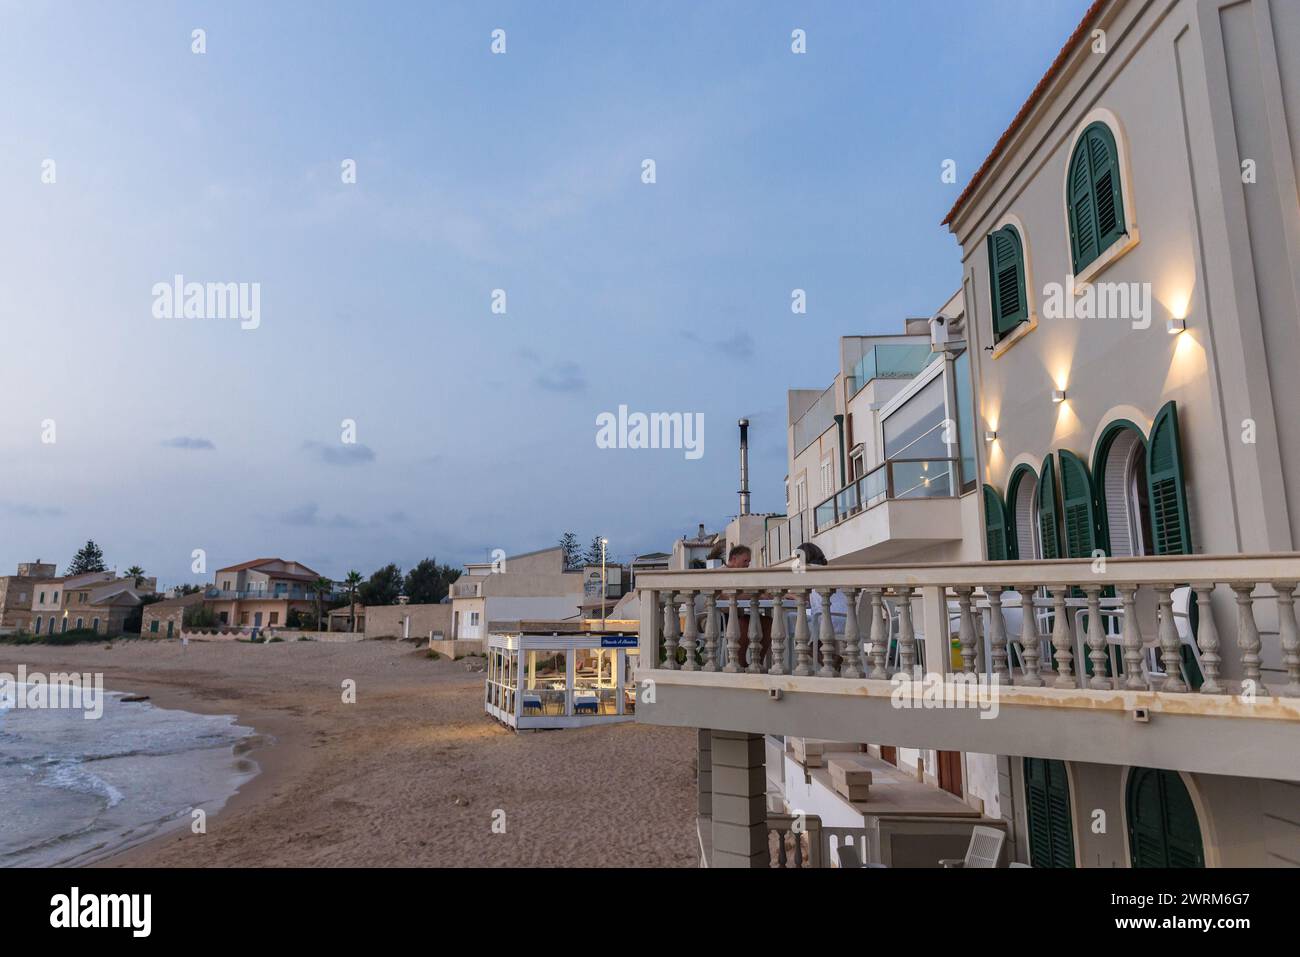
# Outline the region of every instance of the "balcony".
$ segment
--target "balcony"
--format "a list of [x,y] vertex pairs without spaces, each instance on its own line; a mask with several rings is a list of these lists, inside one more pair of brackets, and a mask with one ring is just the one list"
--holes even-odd
[[[1010,562],[656,573],[640,576],[642,617],[637,678],[643,689],[637,719],[649,723],[844,741],[885,742],[903,747],[1017,755],[1300,781],[1300,643],[1294,609],[1300,553],[1255,556],[1187,556]],[[831,615],[809,615],[813,591]]]
[[929,364],[934,355],[928,342],[903,344],[879,343],[868,349],[854,365],[852,373],[848,376],[848,395],[853,396],[866,384],[877,378],[892,379],[912,379]]
[[895,558],[924,546],[960,540],[963,534],[958,499],[960,488],[960,460],[953,458],[892,459],[871,470],[818,505],[813,512],[815,533],[823,550],[830,555],[852,555],[876,560]]
[[[204,591],[204,598],[212,600],[270,600],[315,601],[318,594],[310,589],[292,588],[280,590],[273,589],[267,590],[260,589],[228,590],[209,588]],[[343,596],[338,590],[321,594],[321,600],[330,600]]]

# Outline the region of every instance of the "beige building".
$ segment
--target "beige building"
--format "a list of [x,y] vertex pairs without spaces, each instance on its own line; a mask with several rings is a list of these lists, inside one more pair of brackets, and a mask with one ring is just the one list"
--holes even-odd
[[27,633],[32,630],[32,609],[37,585],[56,576],[56,566],[51,563],[42,563],[39,559],[35,562],[18,564],[16,575],[0,576],[0,632]]
[[186,595],[178,596],[145,605],[142,611],[141,637],[164,638],[174,638],[179,636],[183,629],[185,613],[188,609],[203,605],[204,599],[202,592],[196,592]]
[[323,576],[301,563],[275,558],[262,558],[216,570],[213,585],[204,592],[204,601],[212,610],[219,626],[257,628],[286,627],[290,611],[315,613],[314,583]]
[[563,549],[555,547],[514,556],[504,556],[499,561],[465,564],[463,574],[450,587],[452,614],[450,640],[477,640],[486,639],[488,622],[492,620],[561,620],[579,617],[579,611],[584,599],[584,575],[582,570],[565,570]]
[[438,641],[450,639],[453,608],[450,602],[444,603],[400,604],[388,606],[370,606],[366,608],[364,632],[367,638],[392,638],[413,639],[418,638]]
[[105,634],[119,634],[124,631],[127,620],[142,603],[141,596],[155,593],[156,579],[149,577],[117,577],[115,572],[105,571],[43,579],[35,584],[32,591],[31,618],[31,632],[38,635],[88,629]]
[[[975,428],[955,419],[962,492],[950,542],[893,551],[894,524],[843,535],[882,508],[878,484],[825,506],[792,492],[791,518],[805,510],[833,565],[825,569],[643,575],[640,604],[665,612],[642,618],[640,679],[655,680],[656,700],[638,708],[637,720],[701,728],[701,855],[713,866],[768,866],[770,831],[787,826],[774,799],[794,794],[818,821],[818,859],[830,864],[847,841],[868,861],[917,861],[925,837],[880,804],[858,768],[918,770],[1006,836],[1000,859],[1050,867],[1300,866],[1300,640],[1294,612],[1300,526],[1300,408],[1289,380],[1300,356],[1295,320],[1300,311],[1300,88],[1283,80],[1300,74],[1300,6],[1278,0],[1099,0],[1087,15],[947,217],[963,257],[962,320],[931,331],[945,363],[966,354]],[[765,616],[771,652],[746,662],[718,619],[679,613],[734,590],[795,595],[794,613]],[[792,481],[829,463],[833,487],[839,438],[824,442],[830,399],[792,399],[792,423],[825,406],[795,444]],[[885,426],[906,402],[919,401],[923,372],[876,410],[886,465],[895,453]],[[805,740],[831,753],[817,772]],[[804,615],[818,601],[831,615]],[[859,749],[836,758],[837,742]],[[922,435],[904,421],[903,440]]]

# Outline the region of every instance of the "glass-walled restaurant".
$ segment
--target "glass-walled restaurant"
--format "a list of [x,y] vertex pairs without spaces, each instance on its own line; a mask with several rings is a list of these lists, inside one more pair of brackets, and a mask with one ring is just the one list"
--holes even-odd
[[591,626],[602,628],[599,622],[556,622],[556,627],[568,626],[571,630],[546,632],[517,629],[490,632],[487,647],[488,663],[485,684],[485,713],[515,729],[563,728],[633,720],[637,691],[632,677],[638,651],[638,622],[606,623],[601,631],[586,630]]

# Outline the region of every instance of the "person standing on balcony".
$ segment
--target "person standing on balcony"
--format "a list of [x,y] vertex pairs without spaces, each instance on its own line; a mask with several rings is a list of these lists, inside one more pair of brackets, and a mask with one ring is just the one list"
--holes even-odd
[[[845,593],[841,590],[835,590],[831,595],[829,612],[833,629],[837,637],[843,634],[848,607]],[[815,590],[810,593],[808,610],[810,635],[815,639],[820,633],[820,616],[826,610],[820,591]],[[814,566],[827,566],[828,562],[821,548],[812,542],[806,542],[797,547],[796,552],[802,556],[802,563],[805,567]],[[822,663],[820,646],[818,652],[818,664]]]

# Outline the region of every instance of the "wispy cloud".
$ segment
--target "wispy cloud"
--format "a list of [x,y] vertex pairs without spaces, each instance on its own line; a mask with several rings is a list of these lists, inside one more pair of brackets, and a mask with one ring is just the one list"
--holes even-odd
[[549,368],[538,375],[535,381],[540,388],[548,391],[566,393],[579,392],[585,390],[587,382],[579,365],[570,361],[565,361],[554,364]]
[[54,517],[64,515],[64,509],[52,506],[35,505],[28,503],[5,502],[0,504],[0,509],[7,513],[21,517]]
[[375,452],[368,446],[361,444],[328,444],[315,441],[306,441],[301,448],[318,461],[324,464],[338,466],[354,465],[374,461],[376,457]]
[[181,436],[164,440],[161,444],[164,447],[189,450],[216,450],[213,442],[205,438]]
[[328,517],[321,515],[318,504],[308,503],[289,510],[280,515],[280,520],[287,525],[302,527],[317,527],[341,529],[348,529],[361,527],[361,523],[352,518],[338,514]]
[[682,334],[684,338],[690,341],[715,350],[730,358],[737,359],[748,359],[753,357],[755,353],[755,346],[753,338],[748,332],[739,331],[721,339],[706,339],[691,330],[684,330]]

